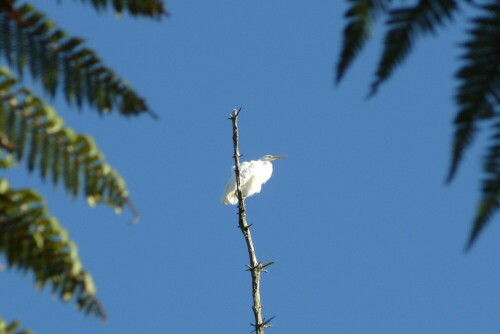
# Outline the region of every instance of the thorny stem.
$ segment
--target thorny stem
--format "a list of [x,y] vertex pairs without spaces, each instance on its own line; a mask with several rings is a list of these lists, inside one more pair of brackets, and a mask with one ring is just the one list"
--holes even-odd
[[239,223],[238,225],[243,234],[246,242],[250,263],[248,267],[251,274],[252,282],[253,310],[255,321],[254,325],[256,334],[263,334],[265,328],[272,326],[268,324],[271,319],[266,321],[262,316],[262,307],[260,293],[260,276],[263,268],[275,262],[273,261],[262,263],[258,262],[250,230],[250,226],[247,221],[244,199],[242,195],[240,177],[240,156],[238,142],[238,126],[237,121],[241,109],[234,109],[229,118],[232,122],[233,128],[234,160],[235,162],[235,174],[237,189]]

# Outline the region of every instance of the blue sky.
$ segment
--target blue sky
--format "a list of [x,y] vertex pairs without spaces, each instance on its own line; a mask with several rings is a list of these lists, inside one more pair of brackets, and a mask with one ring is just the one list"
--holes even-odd
[[0,311],[6,320],[17,318],[38,333],[250,333],[252,317],[249,273],[244,270],[248,260],[243,238],[237,227],[236,207],[221,205],[219,199],[232,167],[231,123],[226,119],[232,108],[244,108],[240,117],[240,150],[246,160],[270,154],[290,156],[274,163],[274,175],[260,194],[248,199],[247,207],[259,261],[277,261],[262,278],[264,317],[276,316],[268,333],[497,333],[500,327],[499,252],[500,225],[494,222],[486,229],[469,255],[462,252],[479,195],[480,170],[484,136],[469,150],[453,184],[445,185],[452,135],[454,75],[465,25],[446,30],[438,37],[419,41],[411,57],[373,99],[365,100],[380,51],[381,28],[376,29],[373,40],[338,87],[333,86],[333,69],[340,49],[345,1],[320,1],[313,4],[296,1],[168,1],[171,17],[159,23],[125,16],[118,21],[111,13],[96,14],[92,8],[70,1],[34,1],[71,34],[84,37],[108,65],[126,78],[148,101],[161,120],[156,121],[147,116],[127,120],[116,115],[100,117],[93,110],[70,108],[60,99],[52,101],[69,126],[94,136],[109,162],[123,174],[143,220],[137,225],[130,225],[130,211],[117,216],[109,207],[88,208],[84,199],[71,200],[63,191],[28,174],[24,166],[6,173],[13,187],[34,187],[47,196],[50,209],[76,240],[84,266],[91,272],[110,318],[107,324],[76,312],[73,306],[52,298],[49,291],[36,292],[30,275],[23,277],[14,271],[0,271]]

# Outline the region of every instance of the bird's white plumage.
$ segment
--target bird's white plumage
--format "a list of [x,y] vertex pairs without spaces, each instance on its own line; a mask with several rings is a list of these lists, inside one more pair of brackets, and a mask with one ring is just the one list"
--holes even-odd
[[[277,159],[285,157],[283,156],[277,156],[267,155],[259,159],[240,163],[240,178],[242,194],[244,198],[248,197],[260,192],[263,184],[269,180],[273,171],[271,161]],[[230,204],[234,205],[238,203],[236,192],[236,182],[234,170],[224,190],[221,202],[225,204]]]

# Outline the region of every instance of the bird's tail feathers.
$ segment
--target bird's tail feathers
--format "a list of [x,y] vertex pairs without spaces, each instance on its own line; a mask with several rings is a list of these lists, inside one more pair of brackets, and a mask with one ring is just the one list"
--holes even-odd
[[230,205],[235,205],[239,202],[238,201],[236,194],[232,193],[234,194],[228,194],[227,196],[223,196],[221,199],[221,201],[223,204]]

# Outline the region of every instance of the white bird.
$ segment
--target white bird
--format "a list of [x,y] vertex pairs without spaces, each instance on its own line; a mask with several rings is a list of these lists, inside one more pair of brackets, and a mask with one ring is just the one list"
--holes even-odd
[[[278,159],[288,157],[286,156],[278,156],[266,155],[257,160],[247,161],[240,164],[240,177],[241,189],[243,198],[249,197],[261,191],[261,186],[270,179],[273,169],[271,161]],[[234,205],[238,203],[238,200],[236,192],[236,180],[234,170],[225,188],[221,201],[224,204],[230,204]]]

